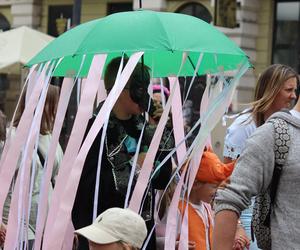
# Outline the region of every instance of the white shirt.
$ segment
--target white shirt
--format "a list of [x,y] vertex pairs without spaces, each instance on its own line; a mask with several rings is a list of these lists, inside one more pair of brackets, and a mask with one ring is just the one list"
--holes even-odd
[[244,149],[246,140],[248,139],[255,130],[256,126],[251,116],[251,113],[245,113],[240,115],[239,115],[232,124],[228,127],[225,138],[224,143],[223,157],[229,157],[227,158],[236,159],[240,155],[243,150]]

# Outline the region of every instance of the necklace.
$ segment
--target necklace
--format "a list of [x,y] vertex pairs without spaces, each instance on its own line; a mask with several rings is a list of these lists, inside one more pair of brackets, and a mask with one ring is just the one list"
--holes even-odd
[[109,153],[109,150],[107,140],[107,135],[105,138],[105,143],[107,155],[108,158],[110,158],[117,154],[118,153],[119,153],[125,140],[127,139],[128,135],[126,135],[116,147]]

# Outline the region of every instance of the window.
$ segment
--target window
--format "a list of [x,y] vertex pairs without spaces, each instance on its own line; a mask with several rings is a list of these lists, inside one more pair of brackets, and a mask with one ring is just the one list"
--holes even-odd
[[206,7],[199,3],[186,3],[179,7],[176,11],[176,13],[180,13],[190,15],[198,18],[208,23],[211,23],[212,19],[212,16]]
[[72,5],[52,5],[54,6],[49,6],[48,21],[48,34],[56,37],[60,35],[67,30],[68,22],[72,23],[71,22],[73,7]]
[[300,1],[277,1],[275,8],[275,17],[274,24],[275,34],[273,38],[273,63],[280,63],[288,65],[292,67],[300,73],[299,53],[300,45],[299,35],[300,37]]

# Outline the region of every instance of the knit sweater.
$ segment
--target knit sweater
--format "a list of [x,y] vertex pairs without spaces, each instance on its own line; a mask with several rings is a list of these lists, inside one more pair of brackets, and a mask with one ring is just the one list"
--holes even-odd
[[[255,196],[268,188],[271,182],[274,169],[275,160],[274,147],[274,124],[267,122],[257,129],[247,141],[245,149],[242,153],[237,163],[232,175],[230,184],[223,190],[218,191],[215,201],[215,209],[216,213],[222,210],[233,210],[239,214],[248,207],[251,197]],[[300,191],[300,132],[300,120],[287,113],[279,112],[272,115],[270,119],[278,117],[287,121],[289,125],[291,138],[291,142],[287,158],[281,174],[274,204],[274,209],[271,215],[271,228],[272,250],[287,249],[300,249],[300,218],[299,213],[300,201],[299,197]]]

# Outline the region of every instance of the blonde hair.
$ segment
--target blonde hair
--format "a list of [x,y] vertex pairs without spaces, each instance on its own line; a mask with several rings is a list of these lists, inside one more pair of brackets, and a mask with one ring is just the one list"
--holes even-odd
[[272,103],[273,104],[274,100],[286,81],[292,78],[296,78],[299,83],[298,74],[290,67],[285,65],[279,64],[275,64],[270,66],[260,75],[256,85],[255,92],[254,101],[252,104],[252,109],[249,111],[252,113],[252,117],[257,127],[261,125],[265,122],[264,119],[264,113],[271,108]]
[[[50,84],[48,89],[42,117],[40,130],[40,134],[44,135],[48,133],[51,133],[53,129],[54,121],[56,114],[59,97],[59,87]],[[13,125],[17,127],[20,121],[22,115],[25,108],[25,102],[26,92],[24,91],[21,97],[20,105],[19,105]]]

